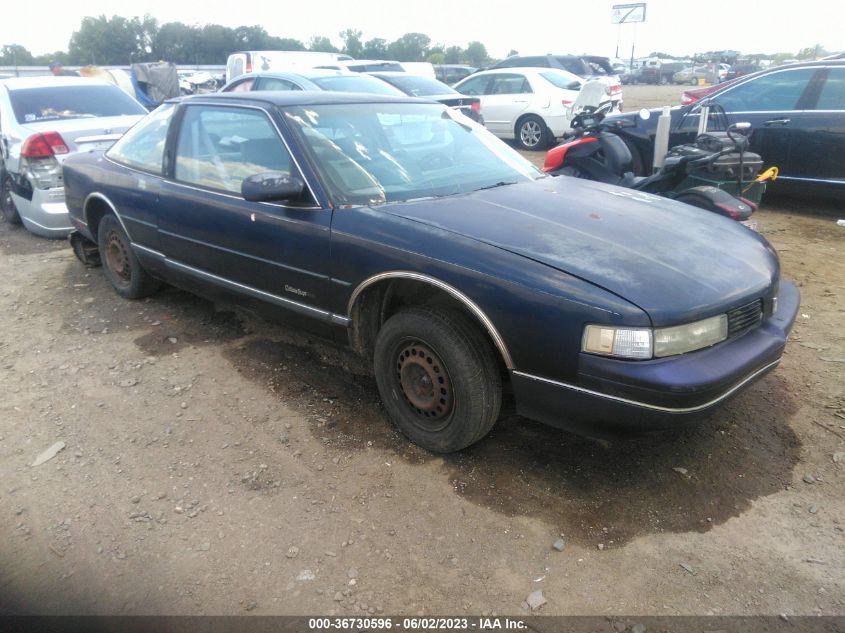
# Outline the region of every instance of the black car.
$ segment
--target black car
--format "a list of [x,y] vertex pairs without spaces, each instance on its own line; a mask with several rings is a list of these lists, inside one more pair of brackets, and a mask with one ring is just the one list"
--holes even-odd
[[435,64],[434,67],[436,79],[450,86],[452,86],[478,70],[476,67],[466,65],[454,64]]
[[193,96],[167,103],[136,125],[106,152],[78,153],[63,163],[66,195],[78,257],[86,261],[98,250],[106,276],[119,295],[134,300],[154,293],[162,281],[242,305],[347,344],[370,360],[388,417],[414,442],[438,452],[456,451],[481,439],[496,422],[504,393],[512,393],[518,411],[530,418],[594,433],[607,422],[631,429],[678,425],[717,406],[778,365],[799,306],[798,289],[781,277],[777,254],[763,237],[726,218],[666,199],[578,179],[546,177],[510,147],[441,104],[416,98],[309,91],[258,91]]
[[756,64],[733,64],[727,72],[725,80],[730,80],[757,72],[761,68]]
[[556,55],[549,54],[536,56],[526,56],[514,55],[487,68],[486,70],[522,67],[556,68],[565,70],[582,78],[590,78],[598,76],[606,76],[605,72],[600,72],[600,68],[595,68],[585,59],[579,56],[569,55]]
[[[725,124],[747,121],[752,124],[751,151],[760,154],[766,167],[777,166],[781,174],[775,184],[805,183],[830,192],[845,192],[845,59],[792,64],[769,69],[743,77],[708,96],[708,102],[725,110],[725,117],[711,114],[711,121],[716,128],[723,129]],[[634,113],[609,116],[605,121],[626,141],[634,156],[634,169],[640,176],[650,173],[659,110],[653,110],[646,120]],[[695,138],[698,127],[702,101],[671,109],[670,146],[691,142]]]
[[367,73],[386,82],[409,96],[428,98],[458,110],[476,122],[483,124],[483,120],[481,116],[480,98],[462,94],[440,81],[426,77],[405,72],[373,72]]

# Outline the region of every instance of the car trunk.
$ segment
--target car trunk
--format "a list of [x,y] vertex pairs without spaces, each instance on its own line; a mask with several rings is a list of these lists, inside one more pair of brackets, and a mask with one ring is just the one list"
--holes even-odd
[[88,118],[82,118],[49,120],[26,124],[26,128],[33,134],[51,132],[57,132],[61,136],[68,148],[68,154],[83,151],[107,149],[142,117],[138,115],[123,115],[123,116]]

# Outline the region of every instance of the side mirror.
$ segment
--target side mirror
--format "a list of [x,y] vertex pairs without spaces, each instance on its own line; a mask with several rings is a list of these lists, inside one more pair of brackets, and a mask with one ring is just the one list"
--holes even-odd
[[567,85],[567,89],[570,90],[577,91],[581,89],[583,84],[578,81],[574,81]]
[[283,172],[265,172],[250,176],[244,179],[241,186],[241,192],[244,199],[251,202],[276,202],[293,200],[301,196],[305,186],[304,182],[297,177]]
[[643,108],[639,111],[638,115],[643,121],[647,121],[651,116],[650,110],[646,109],[647,108]]

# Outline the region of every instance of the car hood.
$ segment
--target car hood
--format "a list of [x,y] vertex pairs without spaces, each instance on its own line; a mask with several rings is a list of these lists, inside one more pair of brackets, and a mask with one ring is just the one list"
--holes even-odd
[[465,236],[525,257],[590,282],[621,297],[645,310],[656,326],[678,323],[723,311],[761,296],[778,279],[779,267],[775,253],[762,237],[728,218],[661,197],[622,188],[561,176],[446,198],[390,204],[379,207],[384,212]]

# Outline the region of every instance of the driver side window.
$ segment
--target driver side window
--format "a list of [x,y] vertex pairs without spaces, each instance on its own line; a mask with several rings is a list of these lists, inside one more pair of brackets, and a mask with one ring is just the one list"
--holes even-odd
[[176,151],[174,176],[176,180],[191,184],[240,194],[242,181],[249,176],[270,171],[290,174],[293,168],[290,154],[264,112],[245,108],[196,105],[188,106],[183,118]]
[[722,94],[711,99],[712,102],[722,106],[726,112],[741,112],[790,111],[799,109],[799,102],[813,76],[818,70],[814,68],[804,68],[773,73],[759,77],[728,89]]

